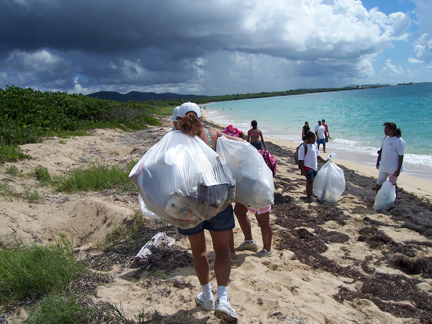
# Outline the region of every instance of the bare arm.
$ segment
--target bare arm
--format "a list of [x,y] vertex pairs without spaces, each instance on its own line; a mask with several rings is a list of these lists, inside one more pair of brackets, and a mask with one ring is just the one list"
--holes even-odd
[[329,160],[324,160],[321,156],[318,156],[317,159],[319,161],[323,163],[329,162],[327,161]]
[[381,148],[378,152],[378,155],[376,165],[376,167],[379,171],[380,162],[381,158],[381,154],[382,150]]
[[304,177],[305,176],[307,175],[304,164],[304,160],[299,160],[299,164],[301,169],[301,173]]
[[264,140],[262,132],[260,130],[261,143],[262,141],[263,146],[265,151],[267,151],[266,145]]
[[404,155],[399,155],[398,168],[394,173],[394,176],[398,177],[400,173],[400,172],[403,162]]

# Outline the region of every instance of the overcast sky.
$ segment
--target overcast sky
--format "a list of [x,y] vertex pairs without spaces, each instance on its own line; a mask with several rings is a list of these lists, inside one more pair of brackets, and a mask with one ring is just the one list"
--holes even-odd
[[8,86],[29,87],[43,91],[63,91],[87,94],[102,90],[124,93],[135,91],[171,92],[185,94],[217,95],[323,87],[337,87],[356,84],[416,82],[432,81],[432,0],[243,0],[0,0],[0,88]]

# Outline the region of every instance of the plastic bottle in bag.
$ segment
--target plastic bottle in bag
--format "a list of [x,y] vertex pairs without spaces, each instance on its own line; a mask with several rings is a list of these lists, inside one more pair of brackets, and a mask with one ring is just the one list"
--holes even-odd
[[235,193],[235,181],[230,171],[221,158],[198,137],[191,137],[180,131],[173,131],[168,133],[143,156],[130,172],[129,177],[138,189],[147,209],[168,223],[183,228],[190,228],[194,227],[204,220],[212,217],[224,209],[233,201]]
[[345,190],[345,179],[344,175],[343,170],[331,161],[332,158],[336,157],[336,153],[331,153],[327,156],[329,161],[322,166],[314,180],[313,185],[313,191],[320,201],[331,202],[337,202],[337,201]]

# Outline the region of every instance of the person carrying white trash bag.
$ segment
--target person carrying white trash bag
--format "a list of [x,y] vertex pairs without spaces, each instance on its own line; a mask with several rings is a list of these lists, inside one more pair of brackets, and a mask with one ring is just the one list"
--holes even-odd
[[337,202],[337,201],[345,190],[345,179],[344,175],[343,170],[331,161],[332,159],[336,157],[336,153],[329,153],[327,163],[324,164],[318,172],[313,184],[313,192],[318,198],[321,202]]
[[[215,152],[218,138],[223,134],[214,130],[204,128],[201,123],[201,113],[199,107],[194,103],[187,102],[181,105],[178,111],[177,118],[180,131],[173,131],[165,135],[163,139],[169,135],[171,141],[179,141],[176,145],[172,146],[172,154],[165,158],[172,164],[179,163],[183,165],[177,177],[173,177],[173,173],[163,172],[157,172],[154,176],[146,177],[153,183],[162,183],[161,187],[167,192],[164,186],[175,187],[181,182],[196,183],[199,177],[203,177],[203,186],[195,185],[188,193],[178,192],[178,196],[173,195],[174,208],[168,201],[165,206],[173,214],[177,211],[177,221],[186,215],[188,223],[177,223],[179,233],[187,235],[191,246],[194,266],[202,291],[195,299],[196,304],[203,307],[207,311],[215,310],[215,315],[227,321],[236,321],[238,317],[236,311],[232,308],[228,299],[228,288],[231,266],[229,254],[229,239],[230,231],[235,227],[232,205],[235,193],[234,186],[235,182],[231,173],[219,156]],[[214,270],[217,282],[217,301],[213,295],[210,280],[210,267],[206,251],[206,240],[203,229],[209,230],[212,238],[213,247],[215,254]],[[197,197],[196,202],[198,210],[202,209],[201,203],[207,205],[208,209],[217,213],[213,218],[209,212],[202,221],[202,213],[194,213],[178,204],[179,199],[183,201],[191,196]],[[158,212],[170,215],[164,210],[156,210],[149,204],[144,194],[143,199],[149,210],[164,219]],[[210,173],[192,172],[191,169],[195,169],[197,165],[215,170]],[[190,143],[193,153],[187,153],[186,143]],[[229,139],[242,140],[230,136]],[[210,175],[220,180],[216,182]],[[151,193],[154,188],[150,186],[149,190]]]

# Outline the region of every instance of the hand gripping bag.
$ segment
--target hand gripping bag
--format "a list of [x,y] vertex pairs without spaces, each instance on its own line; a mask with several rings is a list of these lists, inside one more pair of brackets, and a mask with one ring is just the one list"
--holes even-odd
[[395,185],[392,184],[393,174],[388,181],[384,182],[382,186],[376,195],[374,204],[373,209],[378,212],[387,210],[391,207],[392,207],[396,199],[396,190]]
[[149,149],[131,171],[129,177],[138,189],[146,208],[167,223],[183,228],[193,228],[201,222],[214,216],[225,208],[233,201],[235,193],[235,181],[230,171],[221,158],[198,137],[191,137],[180,131],[173,131],[166,134],[159,142]]
[[274,185],[272,172],[267,165],[262,156],[250,143],[227,139],[223,136],[218,139],[217,146],[217,152],[226,163],[236,181],[236,187],[235,200],[250,208],[257,209],[265,208],[270,204],[274,204]]
[[345,179],[344,175],[343,170],[331,161],[332,157],[336,157],[336,153],[331,153],[327,156],[329,161],[322,166],[314,180],[313,185],[313,191],[320,201],[324,202],[337,202],[337,201],[345,190]]

